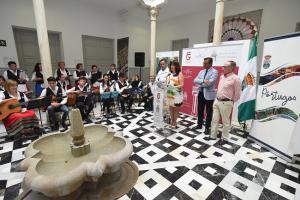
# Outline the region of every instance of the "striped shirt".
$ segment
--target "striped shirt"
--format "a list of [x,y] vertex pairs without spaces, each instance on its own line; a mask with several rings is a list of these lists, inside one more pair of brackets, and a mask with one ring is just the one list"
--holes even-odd
[[234,101],[235,103],[238,99],[239,101],[241,90],[241,82],[238,76],[232,72],[230,74],[224,75],[221,76],[217,92],[217,98],[220,99],[229,99]]

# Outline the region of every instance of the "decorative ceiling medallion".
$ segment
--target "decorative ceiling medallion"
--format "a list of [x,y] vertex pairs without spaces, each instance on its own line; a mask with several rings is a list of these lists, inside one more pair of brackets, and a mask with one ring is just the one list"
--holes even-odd
[[254,38],[257,34],[258,33],[258,29],[256,25],[251,19],[244,17],[232,17],[234,18],[227,19],[223,24],[222,41],[228,41],[239,40],[250,39]]

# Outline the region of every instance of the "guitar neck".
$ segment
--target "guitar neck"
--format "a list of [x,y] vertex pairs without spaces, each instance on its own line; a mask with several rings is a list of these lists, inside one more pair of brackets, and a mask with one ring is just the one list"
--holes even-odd
[[26,105],[29,103],[27,102],[21,102],[23,103],[14,104],[9,106],[9,109],[14,109],[18,107],[23,107],[21,106]]

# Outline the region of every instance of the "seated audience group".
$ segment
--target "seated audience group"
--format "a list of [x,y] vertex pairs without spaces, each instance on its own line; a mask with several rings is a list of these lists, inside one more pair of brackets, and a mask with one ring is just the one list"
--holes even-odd
[[[134,94],[139,95],[139,97],[145,101],[145,108],[152,109],[151,100],[152,93],[149,85],[144,88],[139,76],[135,75],[132,80],[128,82],[126,75],[117,71],[115,63],[111,65],[111,69],[104,75],[95,64],[91,66],[91,72],[86,72],[83,63],[76,64],[76,69],[72,75],[65,67],[65,63],[62,61],[58,63],[58,67],[53,76],[46,78],[48,87],[45,88],[44,83],[43,71],[41,63],[37,63],[33,69],[32,76],[30,80],[35,83],[34,91],[35,95],[38,99],[47,99],[49,103],[43,110],[47,110],[51,131],[58,131],[61,124],[61,131],[67,130],[66,120],[67,120],[70,106],[78,108],[85,123],[91,123],[90,114],[94,107],[98,96],[102,104],[102,111],[106,112],[106,116],[111,116],[111,106],[115,105],[115,101],[120,104],[121,113],[132,112],[132,105],[134,101]],[[16,98],[21,103],[26,102],[31,94],[28,84],[29,79],[25,72],[19,68],[13,60],[8,63],[9,69],[5,71],[0,77],[0,104],[7,101],[11,98]],[[24,104],[21,112],[15,112],[8,117],[2,120],[9,136],[13,137],[21,135],[34,133],[39,127],[39,123],[34,111],[26,109],[26,105]],[[62,113],[61,117],[55,113]],[[72,80],[74,81],[73,87]]]

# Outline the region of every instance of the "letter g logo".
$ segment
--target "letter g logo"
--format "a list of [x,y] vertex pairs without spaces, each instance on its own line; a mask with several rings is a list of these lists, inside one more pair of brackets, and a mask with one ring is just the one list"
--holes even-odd
[[186,60],[190,60],[191,58],[191,52],[187,52],[186,55]]

